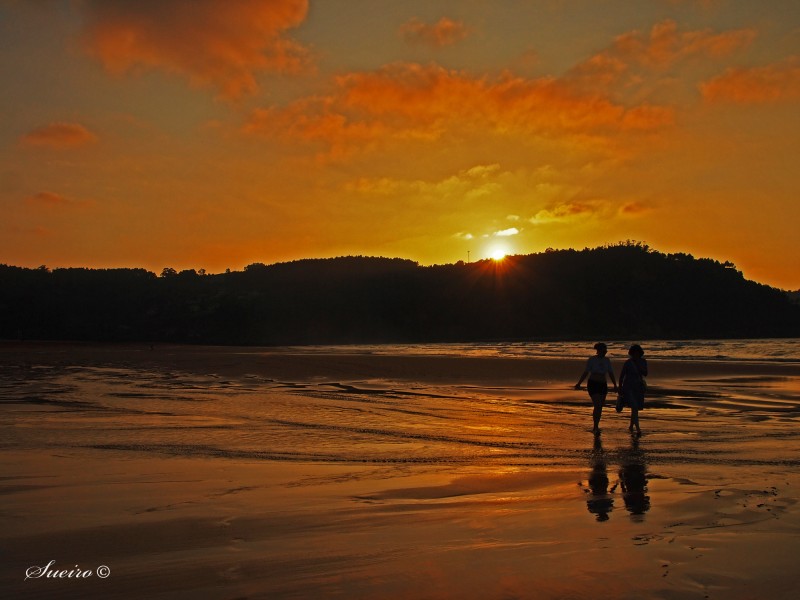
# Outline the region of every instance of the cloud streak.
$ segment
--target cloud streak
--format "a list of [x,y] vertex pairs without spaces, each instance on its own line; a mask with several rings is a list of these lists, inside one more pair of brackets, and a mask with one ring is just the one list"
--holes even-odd
[[232,99],[256,92],[259,87],[257,75],[262,72],[296,72],[306,65],[308,58],[307,50],[284,34],[304,21],[308,8],[307,0],[180,0],[87,0],[80,4],[86,17],[85,43],[89,52],[100,60],[108,71],[119,74],[126,73],[136,68],[159,69],[186,77],[195,86],[216,88],[222,97]]
[[54,148],[69,148],[81,146],[93,143],[97,141],[97,136],[82,125],[77,123],[71,123],[57,122],[34,129],[21,137],[20,141],[23,145],[30,146],[42,146]]
[[371,179],[361,178],[347,184],[344,189],[348,192],[372,195],[410,195],[423,198],[445,198],[455,200],[463,199],[470,200],[481,200],[501,189],[497,179],[502,178],[504,174],[496,163],[488,165],[477,165],[441,180],[432,182],[420,180],[413,180],[409,181],[386,178]]
[[651,207],[639,201],[630,201],[619,207],[618,214],[625,217],[637,217],[652,211]]
[[575,219],[588,217],[597,214],[598,208],[588,203],[571,201],[555,205],[550,208],[538,211],[534,217],[529,220],[534,224],[541,224],[570,221]]
[[66,197],[60,194],[49,191],[43,191],[30,196],[25,199],[26,204],[32,207],[50,209],[75,208],[85,208],[91,205],[89,201],[74,200]]

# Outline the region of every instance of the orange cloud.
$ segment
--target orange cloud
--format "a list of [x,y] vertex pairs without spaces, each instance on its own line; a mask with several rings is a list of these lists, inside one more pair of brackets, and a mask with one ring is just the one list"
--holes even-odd
[[91,204],[86,201],[73,200],[56,193],[48,191],[43,191],[26,198],[26,203],[31,206],[39,207],[52,208],[77,207],[85,207]]
[[682,4],[696,5],[704,9],[709,9],[720,3],[720,0],[667,0],[668,3],[674,5],[684,5]]
[[587,89],[604,89],[625,84],[637,85],[642,82],[641,69],[664,71],[683,61],[694,58],[705,58],[720,59],[750,45],[757,35],[753,29],[743,29],[714,33],[709,30],[681,31],[673,20],[666,20],[654,25],[648,33],[637,31],[629,32],[617,37],[611,46],[578,65],[570,71],[568,78]]
[[529,221],[534,224],[539,224],[568,221],[576,218],[592,216],[598,212],[598,207],[588,203],[572,201],[556,205],[551,208],[541,210]]
[[700,86],[704,99],[710,102],[728,102],[744,104],[755,104],[785,102],[794,102],[800,100],[800,57],[794,56],[780,63],[754,68],[733,68]]
[[620,215],[632,217],[640,215],[649,212],[652,208],[638,201],[631,201],[621,206],[618,211]]
[[8,232],[15,235],[39,237],[44,238],[52,236],[53,232],[52,230],[41,226],[29,227],[21,227],[16,225],[12,225],[7,228]]
[[587,82],[592,86],[607,87],[613,85],[618,81],[629,71],[629,67],[627,63],[619,57],[613,56],[608,53],[600,53],[579,64],[571,70],[569,75],[572,79]]
[[158,1],[114,0],[88,0],[81,4],[87,15],[85,39],[89,52],[101,60],[108,70],[115,73],[124,73],[135,67],[158,68],[187,77],[193,85],[217,88],[223,97],[232,99],[258,90],[256,75],[261,71],[294,72],[307,63],[307,52],[302,46],[284,36],[285,31],[298,25],[305,19],[308,8],[308,0],[239,0],[224,2],[216,0],[162,0]]
[[97,136],[80,124],[74,123],[54,123],[33,130],[20,138],[21,142],[26,145],[37,146],[46,146],[56,148],[64,148],[80,146],[97,141]]
[[756,37],[756,32],[751,29],[736,30],[715,34],[708,30],[687,31],[681,32],[673,20],[665,20],[653,26],[647,36],[636,31],[619,36],[612,45],[611,52],[628,60],[659,67],[668,67],[681,60],[696,56],[705,56],[716,58],[727,56],[739,49],[749,46]]
[[675,123],[675,112],[672,107],[656,106],[644,104],[639,106],[628,109],[623,116],[621,122],[621,128],[625,130],[648,130],[657,129]]
[[50,206],[62,206],[68,204],[69,202],[66,198],[58,194],[52,192],[48,192],[40,192],[27,198],[27,202],[30,204]]
[[462,22],[443,17],[439,21],[433,24],[427,24],[415,18],[406,23],[399,29],[402,36],[407,42],[428,44],[434,47],[439,48],[452,45],[466,38],[469,34],[469,30]]
[[269,108],[256,111],[245,128],[245,132],[328,143],[332,146],[350,143],[364,143],[390,137],[398,138],[437,139],[446,133],[480,129],[502,134],[607,133],[623,130],[660,128],[674,123],[672,108],[646,105],[627,107],[599,94],[582,92],[568,81],[549,77],[529,79],[506,74],[496,78],[480,77],[434,65],[395,63],[374,71],[347,74],[337,78],[330,95],[300,100],[284,108]]

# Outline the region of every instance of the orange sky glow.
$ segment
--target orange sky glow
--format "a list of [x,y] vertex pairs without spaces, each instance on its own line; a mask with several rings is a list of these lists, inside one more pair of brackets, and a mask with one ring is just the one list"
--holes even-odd
[[800,15],[794,0],[655,0],[651,2],[564,0],[509,2],[422,0],[82,0],[0,1],[0,73],[4,90],[0,97],[0,263],[32,267],[120,267],[237,270],[251,263],[346,255],[398,256],[429,264],[637,240],[665,252],[682,252],[734,262],[748,278],[786,289],[800,289]]

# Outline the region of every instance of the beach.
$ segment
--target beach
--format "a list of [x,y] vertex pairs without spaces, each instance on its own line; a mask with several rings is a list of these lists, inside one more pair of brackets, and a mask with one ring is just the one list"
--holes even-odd
[[[402,349],[209,347],[5,342],[0,344],[0,466],[0,580],[8,597],[157,599],[356,598],[793,598],[800,581],[794,565],[800,544],[800,365],[797,361],[685,359],[650,355],[649,389],[640,438],[628,434],[628,411],[616,414],[610,394],[597,438],[591,432],[591,404],[585,390],[573,390],[586,359],[576,356],[502,356],[477,352],[415,353]],[[617,373],[625,356],[619,351],[610,355]]]

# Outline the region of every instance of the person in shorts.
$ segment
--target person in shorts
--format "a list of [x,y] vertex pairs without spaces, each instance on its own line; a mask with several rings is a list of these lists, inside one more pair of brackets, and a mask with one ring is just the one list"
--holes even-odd
[[611,363],[607,356],[607,345],[599,341],[594,347],[596,355],[589,358],[585,369],[574,389],[581,389],[581,385],[588,376],[587,389],[593,405],[593,433],[600,434],[599,426],[603,407],[608,391],[607,377],[611,380],[616,392],[617,386]]

